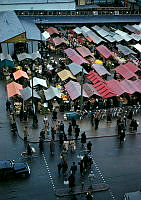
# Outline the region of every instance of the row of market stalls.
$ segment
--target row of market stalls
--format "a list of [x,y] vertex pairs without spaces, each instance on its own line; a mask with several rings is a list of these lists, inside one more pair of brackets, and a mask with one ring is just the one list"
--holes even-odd
[[[131,96],[136,93],[141,94],[140,65],[140,60],[137,56],[141,49],[140,41],[141,41],[141,25],[123,27],[125,31],[106,26],[100,27],[97,25],[89,28],[85,26],[72,29],[68,28],[63,30],[52,27],[47,28],[43,34],[47,35],[45,44],[48,49],[54,49],[55,54],[53,63],[48,63],[51,67],[44,66],[46,69],[52,76],[52,71],[55,71],[54,82],[47,82],[48,77],[42,75],[42,69],[40,73],[40,77],[34,77],[33,73],[30,69],[26,72],[21,69],[17,69],[13,74],[13,80],[7,84],[8,97],[10,98],[18,95],[25,101],[31,101],[33,97],[43,104],[51,100],[58,98],[65,102],[80,101],[80,97],[83,96],[84,100],[88,101],[92,98],[98,98],[107,99],[126,95]],[[31,60],[42,59],[38,51],[32,54],[22,53],[24,54],[17,54],[17,59],[20,63],[23,60]],[[25,79],[27,84],[19,84],[19,80],[21,77]],[[59,55],[61,61],[62,59],[64,64],[62,69],[61,65],[57,59]],[[61,48],[61,54],[56,50]],[[5,59],[7,59],[9,55],[6,55]],[[57,60],[57,65],[53,65]],[[109,38],[113,38],[111,42]],[[133,32],[130,35],[129,32]],[[2,59],[4,60],[2,55]]]

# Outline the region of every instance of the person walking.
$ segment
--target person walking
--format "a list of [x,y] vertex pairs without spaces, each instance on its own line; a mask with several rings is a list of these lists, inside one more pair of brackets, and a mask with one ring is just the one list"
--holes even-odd
[[76,166],[75,162],[73,162],[71,168],[70,169],[73,175],[75,175],[75,174],[77,170],[77,164]]
[[23,133],[24,131],[24,141],[27,142],[28,130],[27,126],[25,126],[24,129]]
[[71,122],[73,129],[76,127],[76,119],[73,117],[71,121]]
[[69,123],[68,132],[68,136],[70,136],[71,138],[72,134],[72,125],[73,124]]
[[79,136],[80,130],[79,125],[76,125],[75,130],[75,140],[77,140]]
[[62,167],[62,165],[60,161],[57,166],[58,168],[58,174],[60,175]]
[[87,148],[88,152],[92,152],[91,151],[92,144],[90,140],[87,144]]
[[84,174],[84,163],[83,158],[82,161],[81,159],[79,163],[78,163],[80,166],[80,175],[83,176]]
[[120,135],[120,145],[123,141],[124,142],[125,135],[125,131],[126,130],[122,129]]
[[52,113],[52,120],[55,121],[57,120],[57,112],[55,108]]
[[53,140],[51,140],[50,143],[50,152],[53,157],[55,149],[55,144]]
[[68,178],[70,191],[72,191],[73,187],[75,186],[75,177],[72,173]]
[[84,145],[86,142],[86,135],[84,131],[81,135],[81,142],[83,148],[84,146]]
[[59,129],[60,133],[62,131],[64,134],[64,125],[63,121],[61,121]]
[[67,161],[63,161],[62,166],[62,172],[64,176],[66,176],[68,168],[68,166]]

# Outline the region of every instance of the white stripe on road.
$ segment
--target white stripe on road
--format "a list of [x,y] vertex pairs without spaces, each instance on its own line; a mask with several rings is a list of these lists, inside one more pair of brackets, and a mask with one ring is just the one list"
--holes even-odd
[[53,181],[53,179],[51,175],[51,172],[50,172],[48,164],[45,156],[43,152],[42,153],[42,154],[46,167],[47,170],[50,178],[50,181],[52,185],[54,192],[55,190],[55,185]]

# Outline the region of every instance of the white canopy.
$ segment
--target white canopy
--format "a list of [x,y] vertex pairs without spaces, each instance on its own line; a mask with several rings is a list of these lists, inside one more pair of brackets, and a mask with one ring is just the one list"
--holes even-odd
[[22,54],[17,54],[17,57],[19,61],[21,61],[25,59],[32,59],[32,56],[30,54],[26,53],[20,53]]
[[[29,87],[27,87],[21,90],[20,91],[21,94],[24,101],[30,99],[32,96],[32,89]],[[33,97],[36,98],[40,99],[41,98],[34,89],[33,92]]]
[[31,54],[30,54],[33,60],[37,59],[35,58],[40,58],[41,60],[41,54],[39,52],[35,52]]
[[[40,78],[34,77],[33,80],[33,87],[37,85],[40,85],[44,87],[48,87],[47,86],[46,80]],[[32,88],[32,80],[30,80],[30,85]]]
[[0,58],[1,62],[3,60],[8,60],[13,61],[11,55],[10,54],[6,54],[0,53]]
[[141,46],[138,42],[137,44],[132,46],[135,48],[141,53]]
[[45,39],[48,40],[46,39],[50,38],[50,34],[46,31],[45,30],[42,34]]
[[50,100],[54,98],[55,97],[61,98],[61,92],[59,88],[56,88],[52,86],[51,86],[46,90],[44,90],[44,92],[46,100]]
[[74,32],[78,34],[78,35],[82,33],[81,29],[79,27],[75,27],[77,28],[73,29]]

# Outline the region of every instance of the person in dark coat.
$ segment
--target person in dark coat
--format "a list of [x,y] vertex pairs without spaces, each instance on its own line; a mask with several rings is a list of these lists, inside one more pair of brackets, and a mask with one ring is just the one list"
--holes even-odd
[[10,111],[11,104],[9,100],[7,98],[6,105],[6,111]]
[[86,142],[86,135],[84,131],[81,135],[81,141],[83,147]]
[[90,153],[91,151],[92,144],[90,140],[87,144],[87,149]]
[[124,143],[125,134],[125,130],[122,129],[120,135],[120,145],[123,141]]
[[73,124],[69,123],[68,131],[68,135],[71,136],[72,136],[72,125]]
[[95,118],[95,130],[99,129],[98,128],[99,122],[100,121],[97,115]]
[[75,177],[72,173],[68,178],[69,183],[69,187],[71,190],[69,191],[73,191],[72,190],[75,185]]
[[56,121],[57,119],[57,112],[55,108],[52,113],[52,120]]
[[76,121],[74,117],[73,117],[71,121],[72,126],[74,129],[76,125]]
[[82,177],[84,174],[84,161],[82,160],[81,159],[79,163],[78,163],[80,166],[80,173]]
[[58,163],[57,168],[58,166],[58,174],[60,175],[61,170],[62,168],[62,164],[60,163],[62,162]]
[[77,164],[76,166],[75,162],[73,162],[71,168],[70,169],[73,175],[75,175],[75,174],[77,170]]
[[66,161],[64,160],[62,164],[62,172],[64,176],[65,176],[68,169],[68,165]]
[[60,128],[59,126],[60,133],[62,131],[64,134],[64,124],[62,120],[60,123]]
[[51,155],[54,155],[55,148],[55,144],[53,140],[51,140],[50,143],[50,151]]
[[75,133],[75,139],[77,140],[79,136],[80,130],[79,126],[77,125],[76,124]]

